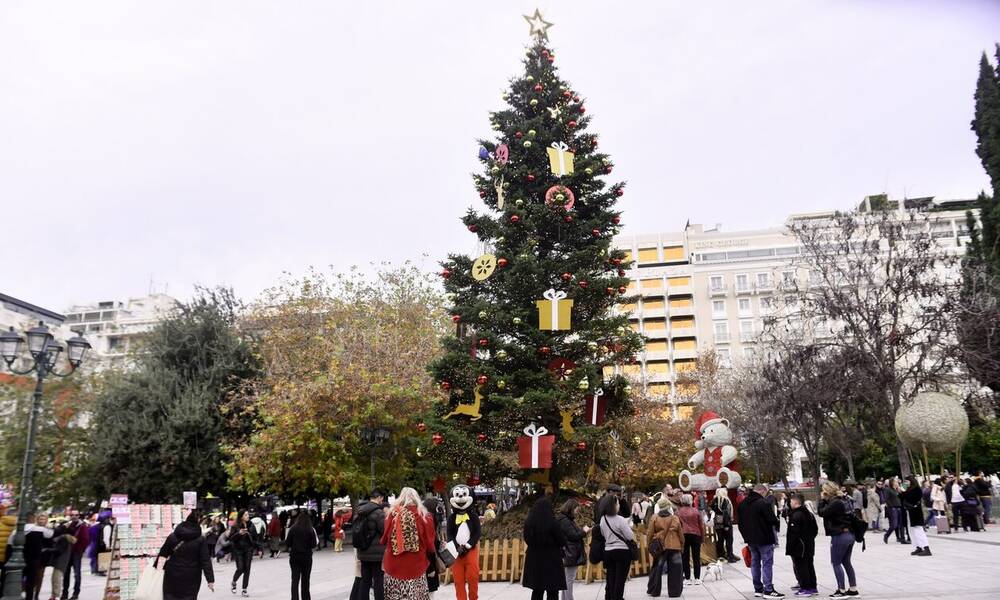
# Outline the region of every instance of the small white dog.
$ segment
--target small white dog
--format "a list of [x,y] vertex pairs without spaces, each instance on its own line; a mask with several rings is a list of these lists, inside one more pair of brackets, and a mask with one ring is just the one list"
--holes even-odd
[[724,579],[723,567],[726,563],[725,559],[717,561],[706,565],[703,579],[707,580],[712,576],[717,581]]

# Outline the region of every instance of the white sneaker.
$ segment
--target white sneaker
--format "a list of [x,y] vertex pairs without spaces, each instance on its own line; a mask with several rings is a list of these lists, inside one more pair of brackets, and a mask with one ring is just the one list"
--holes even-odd
[[683,585],[685,586],[689,586],[693,585],[692,581],[689,579],[685,579]]
[[693,585],[702,585],[702,581],[699,579],[695,579]]

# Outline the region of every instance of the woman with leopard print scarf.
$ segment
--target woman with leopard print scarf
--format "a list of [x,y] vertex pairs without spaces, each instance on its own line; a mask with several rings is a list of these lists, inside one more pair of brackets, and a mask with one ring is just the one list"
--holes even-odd
[[386,548],[383,563],[383,568],[385,575],[385,600],[430,600],[425,573],[435,553],[435,530],[433,516],[425,509],[415,489],[407,487],[402,489],[387,517],[381,542]]

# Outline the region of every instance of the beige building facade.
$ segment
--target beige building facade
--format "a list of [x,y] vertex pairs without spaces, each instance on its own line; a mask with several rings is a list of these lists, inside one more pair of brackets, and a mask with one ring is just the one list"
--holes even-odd
[[[617,237],[615,247],[625,250],[634,262],[628,271],[630,292],[638,300],[621,308],[629,314],[632,328],[646,337],[647,343],[636,364],[623,366],[624,373],[640,381],[646,392],[669,403],[675,418],[691,418],[698,389],[692,377],[700,354],[713,349],[722,365],[746,365],[762,352],[759,339],[765,317],[774,316],[782,293],[809,282],[813,275],[801,266],[799,245],[786,224],[794,220],[824,218],[834,212],[791,215],[783,226],[767,229],[726,232],[719,226],[711,228],[690,224],[682,231]],[[959,250],[967,241],[966,212],[972,205],[971,201],[937,201],[927,198],[905,201],[905,206],[884,200],[883,209],[928,212],[935,237],[946,246]],[[868,198],[859,208],[873,209]]]

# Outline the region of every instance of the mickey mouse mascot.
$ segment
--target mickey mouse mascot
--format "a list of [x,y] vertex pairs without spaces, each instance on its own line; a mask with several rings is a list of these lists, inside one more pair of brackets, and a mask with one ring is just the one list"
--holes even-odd
[[[457,600],[478,600],[479,561],[478,556],[478,543],[481,533],[479,517],[473,512],[469,512],[474,500],[470,487],[460,484],[451,490],[450,504],[453,509],[448,519],[447,528],[448,541],[453,543],[459,554],[452,566]],[[466,591],[466,584],[468,584],[468,595]]]

